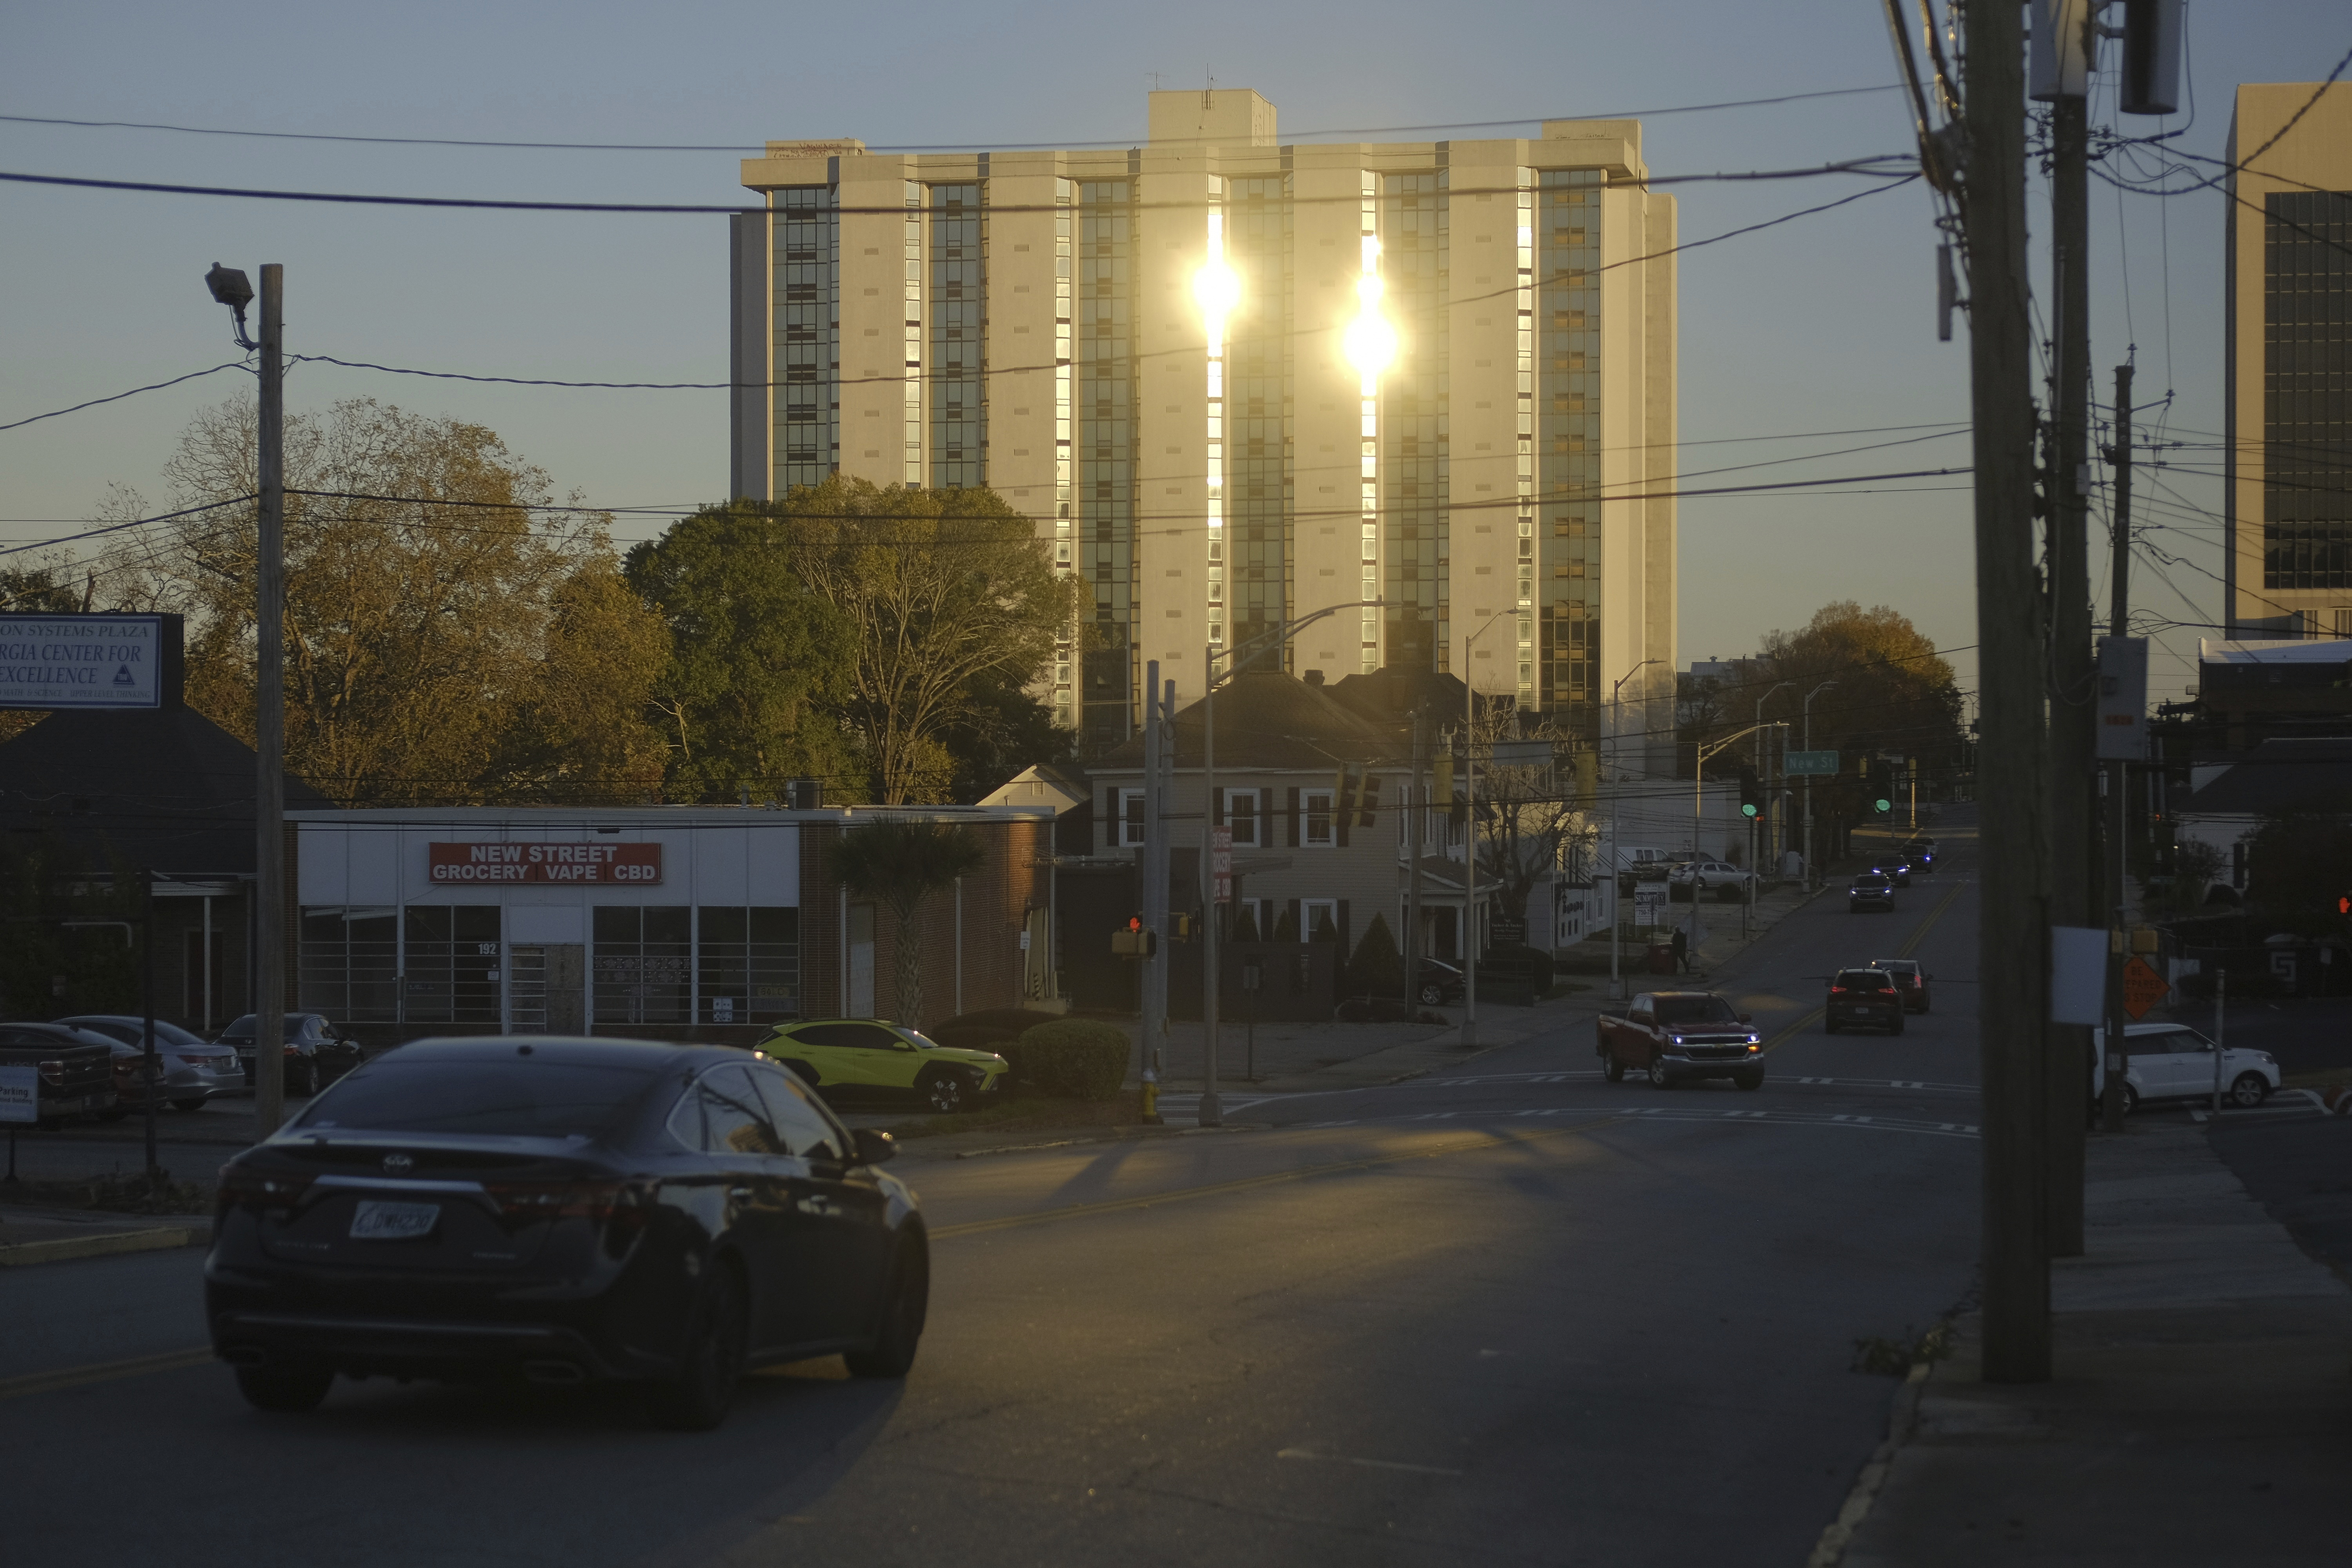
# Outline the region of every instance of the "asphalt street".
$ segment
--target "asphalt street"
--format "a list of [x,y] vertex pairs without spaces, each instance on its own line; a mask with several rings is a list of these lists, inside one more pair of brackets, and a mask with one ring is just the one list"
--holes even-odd
[[[933,1312],[919,1364],[904,1385],[856,1383],[830,1360],[758,1376],[721,1431],[689,1437],[650,1430],[625,1398],[344,1383],[308,1418],[256,1415],[203,1351],[197,1252],[156,1253],[13,1270],[0,1280],[0,1447],[10,1452],[9,1562],[79,1563],[93,1552],[191,1565],[288,1559],[356,1564],[1048,1563],[1801,1563],[1884,1434],[1894,1382],[1851,1370],[1857,1338],[1915,1336],[1965,1297],[1974,1271],[1978,1179],[1972,839],[1947,827],[1945,868],[1906,892],[1895,915],[1848,915],[1834,891],[1790,916],[1710,982],[1756,1016],[1773,1042],[1762,1091],[1605,1082],[1587,1021],[1465,1061],[1460,1071],[1377,1090],[1227,1103],[1238,1130],[902,1166],[923,1196],[936,1238]],[[1897,1038],[1822,1034],[1824,977],[1838,965],[1907,954],[1935,975],[1935,1009]]]

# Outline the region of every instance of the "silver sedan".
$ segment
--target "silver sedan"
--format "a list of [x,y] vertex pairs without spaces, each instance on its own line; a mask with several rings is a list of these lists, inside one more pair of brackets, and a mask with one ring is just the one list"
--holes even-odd
[[[184,1111],[200,1110],[211,1099],[249,1092],[234,1049],[211,1043],[184,1029],[159,1019],[155,1023],[155,1049],[159,1079],[152,1096]],[[107,1039],[115,1045],[115,1074],[119,1103],[126,1107],[143,1104],[150,1096],[141,1018],[119,1015],[79,1015],[56,1021]]]

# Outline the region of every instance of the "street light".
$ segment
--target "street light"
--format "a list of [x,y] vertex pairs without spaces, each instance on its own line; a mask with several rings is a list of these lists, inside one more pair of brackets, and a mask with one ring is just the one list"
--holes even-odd
[[[1818,883],[1812,855],[1812,813],[1811,800],[1812,774],[1809,772],[1806,778],[1805,796],[1804,848],[1805,871],[1809,888]],[[1802,720],[1804,749],[1810,752],[1810,706],[1814,695],[1839,684],[1834,678],[1820,683],[1805,695],[1801,706]]]
[[[1756,726],[1759,729],[1762,728],[1761,708],[1771,695],[1780,689],[1793,685],[1796,682],[1785,680],[1769,688],[1758,698],[1755,706]],[[1751,831],[1750,856],[1753,862],[1757,852],[1757,839]],[[1753,883],[1759,868],[1752,863],[1750,867],[1751,900],[1752,904]],[[1769,849],[1769,824],[1763,824],[1766,828],[1764,838],[1767,849]],[[1759,773],[1759,785],[1764,782]]]
[[1208,885],[1203,902],[1203,1087],[1198,1118],[1201,1126],[1222,1125],[1222,1108],[1217,1088],[1217,1033],[1219,1026],[1218,912],[1213,855],[1215,812],[1214,696],[1219,685],[1239,673],[1252,656],[1268,647],[1278,648],[1310,625],[1343,609],[1381,610],[1384,601],[1375,600],[1325,607],[1297,620],[1279,622],[1274,629],[1223,651],[1229,666],[1222,676],[1216,669],[1220,650],[1212,643],[1204,649],[1203,739],[1203,839],[1201,866]]
[[1617,756],[1619,713],[1619,695],[1624,684],[1649,665],[1666,663],[1662,659],[1652,657],[1643,660],[1612,684],[1610,732],[1611,748],[1611,764],[1612,771],[1622,775]]
[[1465,1016],[1458,1049],[1475,1049],[1476,1040],[1476,969],[1480,948],[1476,914],[1476,823],[1475,803],[1475,697],[1471,652],[1475,640],[1502,618],[1517,616],[1515,608],[1492,614],[1477,630],[1464,636],[1463,677],[1465,691],[1465,894],[1463,925],[1463,953],[1465,985]]

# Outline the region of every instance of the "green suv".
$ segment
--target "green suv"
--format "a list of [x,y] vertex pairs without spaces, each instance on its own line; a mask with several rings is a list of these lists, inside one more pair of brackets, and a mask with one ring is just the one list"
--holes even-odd
[[777,1025],[756,1050],[783,1065],[832,1098],[860,1094],[917,1095],[933,1112],[948,1113],[971,1108],[981,1095],[999,1090],[1009,1067],[1004,1058],[986,1051],[944,1048],[910,1027],[873,1019],[827,1019]]

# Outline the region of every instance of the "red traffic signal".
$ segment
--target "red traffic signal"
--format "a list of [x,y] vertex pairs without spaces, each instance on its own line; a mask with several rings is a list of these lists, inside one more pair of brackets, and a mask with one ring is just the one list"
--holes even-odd
[[1139,915],[1130,916],[1126,928],[1130,932],[1138,932],[1144,928]]
[[2352,894],[2342,894],[2337,901],[2337,911],[2340,915],[2352,916]]

